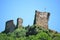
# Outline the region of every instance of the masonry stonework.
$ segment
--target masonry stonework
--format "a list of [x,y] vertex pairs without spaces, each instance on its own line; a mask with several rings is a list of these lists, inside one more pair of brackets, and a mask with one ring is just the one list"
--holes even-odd
[[[48,29],[48,22],[50,14],[49,12],[40,12],[36,10],[35,13],[34,23],[32,24],[37,25],[46,29]],[[16,27],[13,21],[14,20],[10,20],[6,22],[6,24],[5,31],[3,32],[10,33],[8,32],[12,32],[17,28],[18,28],[22,27],[23,19],[22,18],[17,18],[17,23]]]
[[14,31],[15,27],[13,20],[10,20],[6,22],[5,32],[7,33],[12,32]]
[[32,24],[40,26],[46,29],[48,29],[48,22],[50,14],[51,13],[45,12],[40,12],[36,10],[35,13],[34,23]]
[[17,18],[17,26],[20,27],[22,26],[23,20],[22,18]]

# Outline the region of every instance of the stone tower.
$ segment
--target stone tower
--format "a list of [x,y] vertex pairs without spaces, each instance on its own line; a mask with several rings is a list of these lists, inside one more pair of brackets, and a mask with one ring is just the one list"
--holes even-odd
[[40,12],[36,10],[35,13],[34,23],[32,24],[40,26],[46,29],[48,29],[48,22],[50,14],[51,13],[45,12]]
[[21,27],[23,22],[23,19],[22,18],[18,18],[17,21],[17,27]]
[[13,22],[13,20],[10,20],[6,22],[5,32],[7,33],[12,32],[13,32],[15,28],[15,26]]

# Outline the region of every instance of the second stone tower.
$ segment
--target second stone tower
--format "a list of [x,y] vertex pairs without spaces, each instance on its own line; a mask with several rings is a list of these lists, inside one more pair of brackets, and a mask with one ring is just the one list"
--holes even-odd
[[17,18],[17,27],[21,27],[22,26],[23,20],[22,18]]

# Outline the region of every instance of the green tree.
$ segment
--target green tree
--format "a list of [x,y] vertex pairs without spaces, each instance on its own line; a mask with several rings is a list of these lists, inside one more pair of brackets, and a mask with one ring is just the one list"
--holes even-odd
[[36,37],[41,40],[52,40],[52,38],[46,33],[42,31],[39,31],[41,32],[37,34]]
[[23,28],[20,28],[16,29],[13,33],[12,31],[11,36],[18,37],[19,38],[20,37],[24,37],[26,34],[26,30]]

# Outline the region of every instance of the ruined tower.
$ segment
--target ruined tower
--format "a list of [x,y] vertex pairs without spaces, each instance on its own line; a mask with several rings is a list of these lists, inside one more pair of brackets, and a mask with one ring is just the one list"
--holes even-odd
[[45,12],[40,12],[36,10],[35,13],[34,23],[32,24],[40,26],[46,29],[48,29],[48,22],[50,14],[51,13]]
[[21,27],[22,26],[23,20],[22,18],[17,18],[17,27]]
[[5,32],[7,33],[12,32],[14,31],[15,27],[13,20],[10,20],[6,22]]

